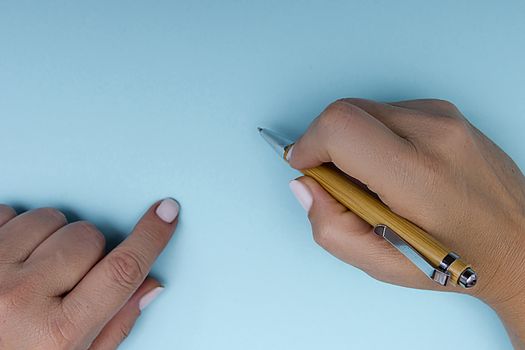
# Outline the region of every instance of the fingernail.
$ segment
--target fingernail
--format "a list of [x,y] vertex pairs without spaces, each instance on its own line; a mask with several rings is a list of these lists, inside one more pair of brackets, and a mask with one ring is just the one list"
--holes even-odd
[[159,205],[156,210],[156,213],[158,217],[162,220],[167,223],[172,223],[178,215],[180,207],[178,203],[174,200],[170,198],[165,198]]
[[313,198],[309,189],[304,184],[297,180],[292,180],[289,184],[290,189],[306,212],[309,212],[313,202]]
[[146,294],[140,299],[139,304],[139,308],[141,311],[145,309],[164,289],[165,288],[160,286],[153,289]]
[[286,155],[286,160],[289,162],[291,159],[294,146],[293,143],[288,149]]

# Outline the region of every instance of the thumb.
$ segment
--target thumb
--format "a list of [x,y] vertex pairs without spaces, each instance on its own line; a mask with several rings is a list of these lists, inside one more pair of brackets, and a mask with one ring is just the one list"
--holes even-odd
[[133,295],[114,317],[107,323],[98,336],[91,345],[90,350],[112,350],[117,348],[126,338],[130,333],[136,321],[142,312],[164,289],[157,280],[148,277],[137,290]]
[[312,228],[313,237],[316,242],[327,251],[341,260],[362,270],[375,278],[386,282],[399,284],[412,287],[435,289],[434,284],[407,259],[386,241],[374,233],[370,225],[337,201],[312,178],[305,176],[290,182],[290,189],[307,212]]

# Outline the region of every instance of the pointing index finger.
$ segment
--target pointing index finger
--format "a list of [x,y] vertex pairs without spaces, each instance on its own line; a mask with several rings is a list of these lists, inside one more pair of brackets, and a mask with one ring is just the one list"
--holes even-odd
[[62,304],[65,312],[74,320],[82,319],[82,324],[86,325],[90,333],[88,336],[94,337],[102,328],[120,309],[145,279],[153,263],[169,241],[175,229],[178,220],[179,204],[171,198],[154,204],[143,216],[127,239],[125,240],[97,264],[91,270],[64,299]]

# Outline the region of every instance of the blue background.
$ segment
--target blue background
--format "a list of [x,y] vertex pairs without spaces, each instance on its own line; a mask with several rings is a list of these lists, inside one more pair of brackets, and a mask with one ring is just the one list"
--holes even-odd
[[126,234],[151,201],[167,196],[176,197],[183,206],[179,232],[152,270],[165,284],[167,289],[144,313],[123,349],[440,349],[459,346],[465,349],[511,349],[504,330],[496,315],[481,302],[464,296],[410,290],[383,284],[332,257],[313,243],[305,214],[288,190],[288,181],[298,174],[281,163],[255,131],[258,125],[280,130],[296,138],[328,103],[345,95],[385,100],[435,97],[453,100],[474,123],[500,145],[524,168],[523,135],[525,128],[525,4],[519,1],[193,1],[15,1],[0,1],[0,200],[21,209],[56,205],[72,217],[93,220],[114,243]]

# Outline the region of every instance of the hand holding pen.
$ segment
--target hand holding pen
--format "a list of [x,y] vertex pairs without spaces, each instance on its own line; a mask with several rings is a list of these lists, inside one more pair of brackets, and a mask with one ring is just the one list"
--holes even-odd
[[319,183],[307,176],[291,182],[290,187],[308,214],[316,242],[338,258],[361,269],[373,277],[386,282],[416,288],[454,291],[473,295],[488,303],[499,313],[518,347],[525,336],[525,293],[522,289],[525,277],[525,218],[525,179],[516,165],[506,154],[467,121],[453,104],[439,100],[416,100],[388,104],[359,99],[347,99],[334,102],[315,120],[307,131],[287,152],[287,158],[291,166],[297,169],[309,169],[329,162],[363,184],[394,212],[419,226],[439,241],[461,253],[461,257],[475,267],[480,282],[473,288],[443,287],[431,280],[383,238],[374,233],[374,228],[360,217],[335,200]]

